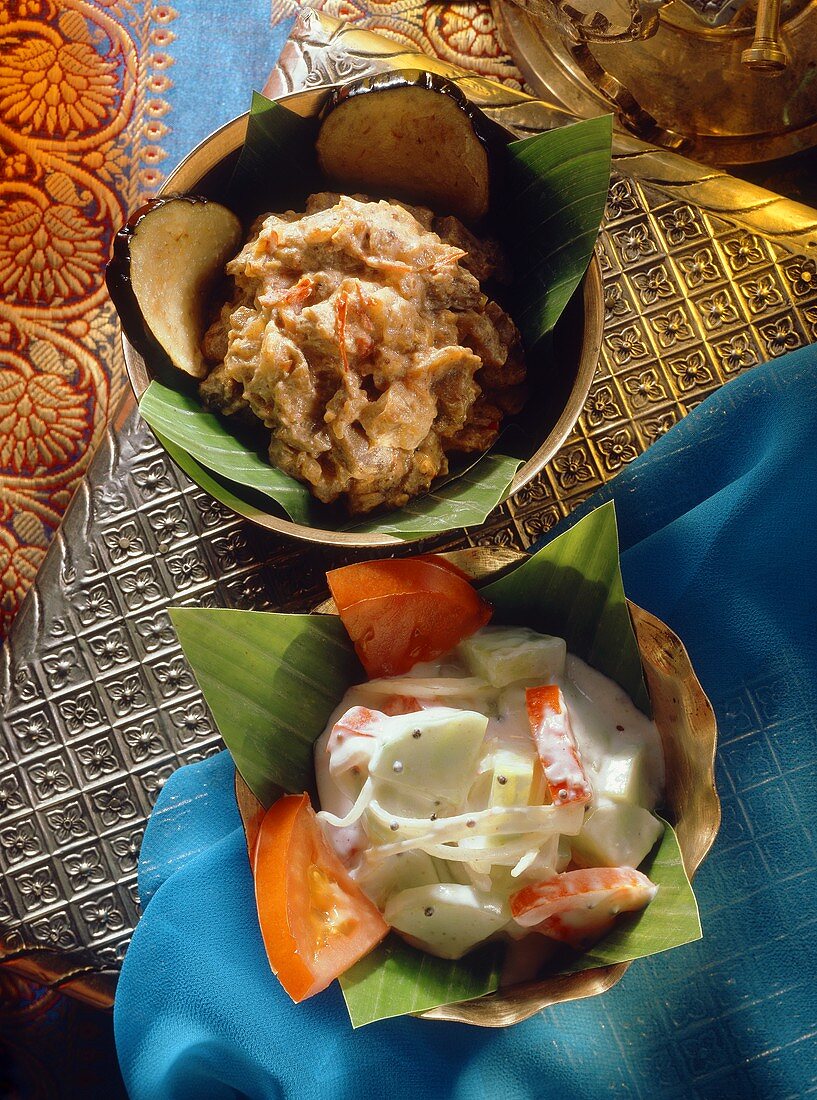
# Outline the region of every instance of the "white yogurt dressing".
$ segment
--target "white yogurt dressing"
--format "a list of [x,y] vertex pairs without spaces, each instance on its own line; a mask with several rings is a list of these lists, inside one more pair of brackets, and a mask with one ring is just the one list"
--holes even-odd
[[[372,710],[411,709],[413,701],[439,718],[459,710],[485,715],[488,722],[469,794],[461,806],[446,806],[429,816],[429,799],[440,795],[427,789],[402,791],[399,811],[387,806],[386,814],[408,814],[393,821],[391,829],[413,817],[415,822],[483,810],[495,804],[513,806],[513,777],[498,776],[499,761],[517,760],[522,803],[528,805],[529,773],[537,757],[526,708],[525,688],[553,682],[561,688],[580,757],[593,792],[579,837],[565,815],[561,838],[555,833],[530,840],[534,846],[512,871],[516,851],[524,855],[526,836],[469,837],[458,842],[457,860],[438,858],[446,849],[429,837],[426,847],[406,863],[393,858],[373,869],[372,847],[401,839],[397,836],[368,835],[384,817],[378,802],[348,828],[326,827],[327,834],[336,851],[380,907],[402,914],[413,895],[437,898],[437,905],[463,904],[462,927],[485,924],[489,938],[500,933],[479,915],[481,904],[492,913],[523,885],[539,881],[565,869],[571,857],[580,866],[614,865],[613,855],[638,852],[641,835],[647,852],[661,829],[650,814],[660,800],[664,784],[664,763],[660,736],[654,724],[638,710],[620,686],[572,654],[560,658],[556,675],[551,661],[547,676],[529,675],[507,684],[490,683],[474,673],[476,667],[495,679],[508,675],[507,662],[498,674],[481,653],[476,660],[470,648],[463,647],[439,660],[416,666],[406,676],[356,685],[347,691],[315,746],[315,769],[321,809],[342,818],[349,813],[368,778],[366,754],[375,751],[377,737],[351,745],[343,740],[330,756],[327,747],[333,727],[354,706]],[[424,944],[432,953],[459,952],[457,912],[439,910],[440,940]],[[489,645],[504,643],[502,628],[493,627],[469,640],[468,647],[479,648],[484,633]],[[418,943],[417,928],[426,926],[412,910],[406,917],[405,937]],[[391,720],[390,728],[423,723],[409,717]],[[543,785],[537,795],[530,793],[530,804],[550,800]],[[391,782],[383,779],[377,797],[384,800]],[[616,847],[605,848],[607,832],[616,832]],[[517,939],[520,931],[511,924],[501,932]],[[456,892],[436,888],[445,882],[458,884]],[[595,811],[604,828],[589,828]],[[631,828],[637,839],[628,846],[626,828]],[[372,780],[358,803],[367,803]],[[523,632],[520,650],[526,638],[537,639],[531,632]],[[577,807],[560,807],[567,816]],[[473,846],[473,858],[461,850]],[[401,877],[410,866],[410,882]],[[419,742],[408,742],[407,748],[419,748]],[[356,760],[353,770],[343,760]],[[387,868],[394,867],[391,886]],[[481,861],[481,846],[489,852]],[[468,908],[463,900],[470,890]],[[510,858],[498,858],[506,850]]]

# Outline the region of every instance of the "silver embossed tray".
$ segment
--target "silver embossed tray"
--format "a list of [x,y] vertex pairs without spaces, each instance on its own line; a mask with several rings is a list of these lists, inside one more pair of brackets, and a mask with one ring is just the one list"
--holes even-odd
[[[174,467],[126,401],[112,422],[17,619],[0,661],[3,718],[0,740],[0,958],[20,972],[102,1006],[111,1004],[120,963],[139,915],[135,868],[144,825],[164,780],[177,767],[219,750],[218,734],[168,623],[167,606],[187,603],[261,609],[306,610],[324,596],[323,572],[346,556],[265,534],[224,511]],[[440,548],[485,544],[525,547],[551,527],[733,374],[817,337],[817,214],[807,208],[623,135],[616,135],[610,199],[599,247],[605,286],[606,321],[603,349],[588,400],[576,429],[544,473],[499,508],[484,527],[429,543]],[[463,74],[443,62],[419,57],[377,36],[307,11],[296,25],[269,87],[275,95],[388,68],[424,64],[455,78],[474,100],[521,134],[564,121],[565,109]]]

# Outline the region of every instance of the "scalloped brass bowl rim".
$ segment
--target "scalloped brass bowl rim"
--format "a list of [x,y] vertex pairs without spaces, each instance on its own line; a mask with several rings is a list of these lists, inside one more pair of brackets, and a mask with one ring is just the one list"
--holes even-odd
[[[530,481],[554,456],[567,438],[577,421],[587,398],[600,354],[604,319],[603,286],[598,256],[594,253],[582,283],[584,326],[575,380],[567,401],[556,423],[538,449],[517,471],[509,492],[514,494]],[[240,147],[245,135],[249,114],[245,113],[219,128],[207,137],[184,158],[164,183],[159,195],[193,191],[203,178]],[[271,531],[305,541],[340,547],[376,548],[406,546],[420,539],[402,539],[382,532],[362,533],[329,530],[302,524],[274,515],[243,501],[242,506],[233,510],[254,524]],[[122,332],[122,344],[127,375],[138,402],[153,379],[144,359]],[[317,113],[333,86],[281,96],[278,101],[297,113],[309,117]]]
[[[715,757],[717,745],[717,726],[714,711],[694,671],[683,643],[666,624],[628,600],[627,604],[634,627],[657,726],[662,739],[666,766],[665,801],[667,815],[675,828],[687,873],[692,879],[714,843],[720,826],[721,810],[715,782]],[[438,1007],[417,1014],[419,1018],[464,1023],[482,1027],[499,1028],[519,1023],[552,1005],[599,995],[618,983],[633,962],[623,962],[604,967],[517,984],[473,1000]],[[524,560],[526,553],[502,547],[478,547],[444,554],[478,582],[492,578]],[[236,770],[235,787],[237,803],[247,839],[248,850],[251,854],[264,810]],[[336,613],[331,599],[313,610],[319,613]]]

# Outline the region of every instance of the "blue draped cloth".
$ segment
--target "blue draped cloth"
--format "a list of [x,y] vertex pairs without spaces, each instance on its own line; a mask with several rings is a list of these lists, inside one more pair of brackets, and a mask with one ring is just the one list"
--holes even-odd
[[455,1098],[718,1097],[800,1097],[817,1087],[817,945],[815,821],[817,817],[817,349],[808,348],[746,373],[715,393],[583,507],[582,512],[612,497],[618,510],[625,586],[629,597],[667,622],[683,638],[719,721],[718,782],[724,810],[722,832],[696,880],[704,940],[634,964],[619,985],[600,997],[553,1007],[515,1028],[493,1031],[409,1018],[383,1022],[352,1032],[338,988],[293,1007],[269,970],[256,921],[251,876],[233,792],[233,768],[226,753],[176,772],[161,794],[143,841],[139,886],[145,911],[125,961],[114,1014],[120,1065],[133,1100],[252,1098]]

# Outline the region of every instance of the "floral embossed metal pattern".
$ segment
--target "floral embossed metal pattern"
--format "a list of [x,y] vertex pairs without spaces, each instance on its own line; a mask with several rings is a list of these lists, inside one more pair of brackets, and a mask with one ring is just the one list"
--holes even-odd
[[[174,768],[219,750],[219,735],[178,647],[166,610],[172,604],[303,610],[324,594],[323,571],[344,556],[276,538],[239,520],[196,488],[176,469],[128,405],[110,426],[14,626],[0,669],[5,716],[0,737],[0,936],[3,952],[24,967],[33,950],[45,971],[100,1002],[112,996],[116,972],[138,917],[136,866],[142,829],[163,783]],[[799,249],[753,214],[723,216],[725,201],[702,204],[677,182],[679,159],[665,153],[666,179],[639,177],[631,170],[641,152],[617,157],[599,250],[605,285],[606,325],[598,371],[576,430],[541,476],[504,504],[484,527],[432,545],[448,548],[467,543],[528,546],[731,376],[817,337],[817,268],[801,229]],[[296,26],[276,76],[281,90],[408,62],[402,48],[309,12]],[[547,106],[472,79],[466,87],[509,125],[525,130],[546,124]],[[737,207],[733,180],[728,202]]]
[[161,787],[174,768],[220,749],[218,734],[172,631],[166,608],[173,603],[246,607],[306,607],[321,595],[326,561],[318,549],[305,557],[302,549],[253,530],[217,505],[176,470],[132,412],[111,428],[69,511],[3,653],[2,688],[5,715],[0,742],[0,925],[4,954],[23,958],[32,950],[50,950],[115,973],[138,917],[136,870],[141,833]]

